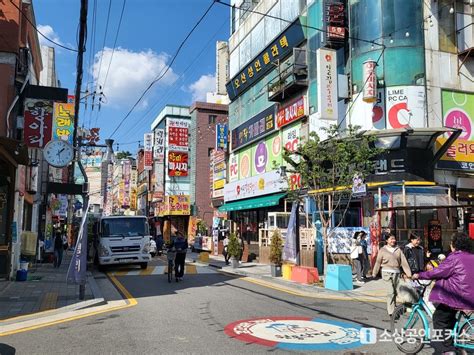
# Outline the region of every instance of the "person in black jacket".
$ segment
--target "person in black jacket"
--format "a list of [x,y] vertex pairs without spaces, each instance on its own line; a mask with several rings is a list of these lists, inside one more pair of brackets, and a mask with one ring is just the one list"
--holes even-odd
[[417,273],[424,271],[425,261],[425,255],[423,247],[421,245],[421,240],[419,236],[413,233],[409,236],[409,242],[404,249],[404,253],[410,267],[412,274]]

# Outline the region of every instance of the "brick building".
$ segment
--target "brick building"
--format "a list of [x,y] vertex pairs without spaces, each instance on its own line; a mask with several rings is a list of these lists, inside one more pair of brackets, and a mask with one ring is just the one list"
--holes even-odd
[[212,227],[213,209],[211,202],[210,169],[210,157],[216,145],[216,124],[221,123],[227,123],[228,119],[228,105],[200,102],[196,102],[190,107],[191,121],[190,137],[191,153],[191,165],[190,169],[191,179],[190,189],[191,195],[191,204],[193,207],[193,214],[204,221],[208,227]]

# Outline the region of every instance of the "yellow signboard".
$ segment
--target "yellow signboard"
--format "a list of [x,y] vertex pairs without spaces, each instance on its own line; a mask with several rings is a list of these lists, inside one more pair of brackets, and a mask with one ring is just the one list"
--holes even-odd
[[221,179],[214,182],[214,190],[216,190],[224,188],[225,180],[226,179]]
[[171,195],[169,196],[165,196],[164,202],[160,205],[159,216],[165,216],[170,215],[175,216],[184,215],[190,215],[190,195]]

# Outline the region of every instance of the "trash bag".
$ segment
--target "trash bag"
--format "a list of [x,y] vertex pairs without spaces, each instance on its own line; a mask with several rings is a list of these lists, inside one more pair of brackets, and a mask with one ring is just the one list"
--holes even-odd
[[413,304],[417,302],[419,297],[419,294],[415,285],[412,281],[408,280],[406,281],[402,279],[400,279],[397,292],[397,297],[399,301],[399,302],[404,303]]

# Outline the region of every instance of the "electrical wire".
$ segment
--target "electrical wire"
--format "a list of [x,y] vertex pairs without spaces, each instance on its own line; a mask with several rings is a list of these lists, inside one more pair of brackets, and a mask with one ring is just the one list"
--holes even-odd
[[[222,29],[227,25],[227,18],[219,28],[209,40],[202,48],[200,52],[196,55],[190,63],[175,81],[172,86],[168,89],[166,94],[161,99],[157,100],[155,104],[143,115],[141,119],[137,120],[134,124],[128,131],[132,131],[138,126],[146,121],[150,112],[152,112],[160,103],[160,111],[165,105],[168,100],[181,86],[178,86],[180,80],[185,76],[188,71],[204,53],[212,42],[213,42],[217,35],[221,33]],[[190,79],[192,76],[190,74]]]
[[109,23],[110,15],[112,0],[109,0],[108,11],[107,15],[106,24],[103,42],[100,60],[99,63],[99,67],[97,77],[97,86],[99,83],[100,76],[101,70],[102,62],[104,54],[104,50],[106,41]]
[[27,21],[36,31],[39,34],[45,39],[50,42],[56,45],[57,46],[70,51],[77,52],[79,51],[76,49],[67,47],[51,39],[42,33],[32,22],[19,6],[16,5],[13,1],[14,0],[10,0],[10,1],[19,11]]
[[210,11],[216,1],[217,0],[213,0],[206,10],[184,39],[179,46],[172,58],[169,65],[166,66],[165,70],[162,70],[162,73],[157,76],[148,86],[143,92],[138,99],[111,134],[110,138],[113,136],[138,105],[144,97],[149,90],[160,80],[164,77],[171,67],[176,59],[182,48],[194,31],[204,19]]
[[[93,68],[94,59],[95,47],[97,32],[96,27],[97,29],[97,0],[94,0],[93,6],[92,17],[92,38],[90,42],[91,43],[90,48],[88,64],[87,76],[86,85],[86,90],[88,90],[89,81],[91,68]],[[92,119],[92,113],[95,97],[93,93],[91,108],[88,113],[88,123],[87,127],[90,128]],[[92,86],[91,91],[95,90]]]

